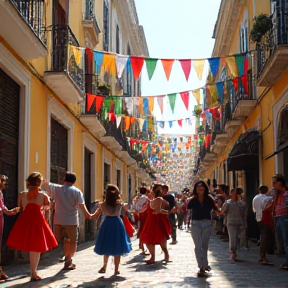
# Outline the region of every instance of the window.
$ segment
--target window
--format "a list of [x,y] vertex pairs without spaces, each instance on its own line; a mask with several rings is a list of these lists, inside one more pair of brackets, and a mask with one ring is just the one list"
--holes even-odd
[[103,46],[103,50],[105,51],[109,51],[109,11],[107,3],[104,2],[103,9],[103,23],[104,29]]
[[241,25],[240,32],[240,52],[243,53],[248,52],[248,32],[247,21],[245,21],[245,23],[242,27]]
[[121,188],[121,170],[118,170],[117,168],[117,185],[120,190]]
[[281,112],[279,124],[278,133],[278,147],[288,142],[288,106],[281,111]]
[[117,24],[116,31],[116,53],[119,54],[120,52],[120,36],[119,27]]

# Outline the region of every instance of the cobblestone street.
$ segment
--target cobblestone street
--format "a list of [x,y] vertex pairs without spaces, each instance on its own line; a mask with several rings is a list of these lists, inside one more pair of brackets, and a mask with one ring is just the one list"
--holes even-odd
[[113,276],[113,263],[111,258],[105,275],[96,273],[102,267],[102,258],[93,252],[94,242],[89,242],[79,245],[74,261],[78,268],[73,271],[62,271],[63,263],[59,263],[60,250],[55,250],[43,256],[40,262],[39,269],[39,275],[45,279],[34,283],[29,282],[29,263],[5,266],[5,272],[10,276],[10,280],[0,286],[1,287],[84,287],[119,287],[123,288],[130,287],[136,288],[153,287],[215,287],[219,288],[242,287],[275,287],[279,288],[288,287],[288,272],[278,269],[284,260],[277,255],[268,255],[268,259],[274,261],[274,267],[263,266],[258,263],[258,254],[259,248],[254,243],[249,242],[250,247],[249,251],[239,251],[238,256],[239,260],[233,264],[229,261],[228,242],[221,242],[218,236],[212,236],[210,243],[210,247],[209,258],[212,269],[210,276],[206,278],[198,278],[197,273],[198,269],[194,255],[194,248],[190,233],[178,230],[178,241],[177,245],[169,245],[169,250],[171,262],[166,265],[162,265],[163,256],[159,248],[157,248],[156,259],[156,265],[146,265],[143,261],[143,257],[138,249],[138,240],[133,240],[133,251],[127,256],[122,258],[120,268],[121,276]]

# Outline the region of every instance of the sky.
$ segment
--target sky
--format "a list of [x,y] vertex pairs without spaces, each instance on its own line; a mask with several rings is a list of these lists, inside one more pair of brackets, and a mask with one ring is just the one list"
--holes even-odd
[[[136,7],[139,21],[139,25],[143,26],[149,53],[149,57],[161,59],[195,59],[210,58],[213,50],[214,42],[212,38],[214,28],[217,18],[221,0],[135,0]],[[186,81],[183,71],[178,61],[174,62],[169,82],[166,78],[160,61],[158,61],[153,77],[149,82],[148,73],[141,73],[142,83],[142,96],[154,96],[193,90],[204,86],[205,82],[205,76],[201,82],[196,73],[192,67],[188,81]],[[171,129],[167,121],[183,119],[190,117],[194,108],[196,102],[191,96],[188,111],[183,104],[178,102],[179,96],[176,101],[176,107],[173,114],[168,103],[164,104],[164,114],[162,115],[158,106],[155,104],[154,114],[158,121],[165,121],[165,125],[164,129],[158,129],[158,133],[175,134],[190,134],[194,132],[195,126],[184,125],[181,130],[176,120]],[[204,71],[208,71],[207,65],[205,65]]]

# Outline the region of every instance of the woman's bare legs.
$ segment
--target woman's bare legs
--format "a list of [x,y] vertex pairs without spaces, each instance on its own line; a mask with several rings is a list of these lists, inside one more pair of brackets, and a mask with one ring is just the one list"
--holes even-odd
[[114,256],[114,260],[115,268],[114,275],[116,275],[120,274],[119,269],[120,260],[121,256]]
[[103,264],[102,268],[97,272],[100,273],[105,273],[106,271],[108,261],[109,257],[108,255],[103,255]]
[[164,259],[167,263],[169,260],[169,255],[167,247],[167,242],[166,240],[164,241],[161,243],[160,242],[160,246],[162,250],[164,253]]
[[155,245],[153,244],[146,244],[147,247],[149,251],[151,256],[149,260],[145,261],[147,264],[150,264],[155,262]]
[[37,273],[38,263],[39,265],[40,255],[42,253],[38,252],[29,252],[30,264],[31,278],[35,278],[34,279],[40,278]]

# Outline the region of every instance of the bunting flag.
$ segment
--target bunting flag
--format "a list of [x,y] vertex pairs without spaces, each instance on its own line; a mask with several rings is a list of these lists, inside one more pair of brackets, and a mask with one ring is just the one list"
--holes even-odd
[[69,53],[69,59],[73,56],[78,67],[83,67],[83,60],[84,56],[85,48],[73,46],[72,45],[68,45]]
[[144,64],[144,57],[140,57],[130,56],[131,61],[131,65],[133,73],[134,78],[137,80],[140,76],[141,71]]
[[182,119],[178,120],[177,121],[179,126],[182,127]]
[[200,96],[201,98],[200,91],[200,87],[199,89],[193,90],[192,93],[198,105],[199,103],[200,105]]
[[205,59],[201,59],[199,60],[194,60],[193,63],[194,68],[197,74],[199,80],[201,81],[202,79],[203,72],[205,61]]
[[89,112],[95,99],[96,99],[96,95],[94,95],[87,93],[86,96],[87,94],[86,99],[86,111]]
[[171,128],[172,128],[173,125],[173,121],[168,121],[170,129]]
[[101,66],[103,61],[104,53],[102,52],[97,51],[93,51],[94,56],[95,68],[95,74],[98,75],[100,71]]
[[112,76],[116,76],[116,55],[114,54],[104,53],[103,60],[101,68],[102,69],[106,72],[111,74]]
[[142,97],[138,98],[138,111],[140,115],[143,115],[144,114],[143,109],[143,99],[145,98],[140,98]]
[[164,99],[164,96],[159,96],[161,97],[157,97],[157,101],[160,108],[161,114],[165,113],[164,112],[164,101],[163,103]]
[[117,77],[120,79],[122,76],[123,72],[125,69],[129,56],[125,55],[117,55],[116,58]]
[[219,67],[220,61],[220,57],[216,57],[214,58],[209,58],[208,61],[210,66],[210,70],[212,74],[212,75],[215,79],[216,74],[217,75]]
[[142,118],[138,118],[137,120],[139,127],[140,131],[144,130],[143,129],[144,122],[146,121],[146,120]]
[[132,115],[133,111],[134,104],[133,97],[125,97],[125,103],[126,109],[128,113],[128,114]]
[[245,93],[248,94],[249,92],[249,88],[247,79],[247,75],[243,75],[242,77],[241,75],[241,80],[243,87]]
[[122,106],[123,102],[121,98],[115,97],[114,110],[115,114],[119,115],[122,114],[123,107]]
[[167,95],[168,97],[172,112],[174,114],[175,105],[176,99],[176,93],[171,93],[173,94],[169,94]]
[[232,77],[236,77],[238,76],[237,67],[236,63],[235,58],[234,56],[229,56],[231,57],[226,57],[225,59],[228,66],[232,75]]
[[218,91],[219,102],[222,103],[223,103],[224,87],[224,82],[219,82],[214,85],[216,85],[217,93]]
[[96,96],[96,112],[99,113],[100,113],[101,108],[104,100],[104,97],[102,96]]
[[189,92],[180,92],[181,97],[184,104],[188,112],[189,106]]
[[183,60],[179,60],[180,63],[186,78],[186,81],[188,81],[191,69],[191,59],[185,59]]
[[149,99],[148,98],[144,98],[143,101],[143,111],[145,115],[148,115],[149,113]]
[[167,80],[168,82],[170,77],[170,76],[173,64],[174,64],[174,59],[161,59],[162,64]]
[[239,55],[235,55],[235,59],[238,70],[238,76],[241,76],[245,74],[244,67],[244,63],[246,56],[245,54],[237,54]]
[[122,116],[117,116],[116,119],[116,126],[118,129],[121,123],[122,117]]
[[148,74],[148,75],[150,81],[154,73],[158,60],[159,59],[150,58],[146,58],[146,60],[145,58],[146,66]]
[[152,115],[152,113],[154,109],[154,97],[149,97],[148,100],[148,107],[149,115]]
[[239,78],[233,78],[232,81],[234,89],[237,93],[238,89],[238,86],[239,82],[238,84]]

